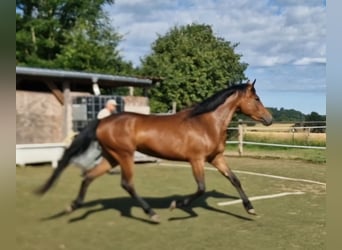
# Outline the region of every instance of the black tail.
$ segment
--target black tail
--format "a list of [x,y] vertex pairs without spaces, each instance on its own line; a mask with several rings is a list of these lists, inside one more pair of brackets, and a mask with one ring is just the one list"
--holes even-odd
[[57,166],[50,177],[43,186],[36,190],[36,193],[41,195],[47,192],[51,187],[60,175],[64,169],[68,166],[71,158],[75,156],[79,155],[85,151],[89,147],[90,143],[96,139],[96,129],[100,120],[97,119],[90,122],[76,137],[68,148],[64,151],[63,155],[59,161]]

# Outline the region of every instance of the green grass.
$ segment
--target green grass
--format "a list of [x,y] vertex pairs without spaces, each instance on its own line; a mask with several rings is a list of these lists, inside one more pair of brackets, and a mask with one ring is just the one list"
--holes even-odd
[[[326,189],[319,185],[275,179],[238,173],[237,174],[249,197],[291,191],[304,191],[304,195],[283,197],[252,202],[259,216],[248,215],[240,204],[223,207],[218,206],[217,202],[233,200],[238,194],[228,181],[215,171],[206,171],[207,194],[202,198],[196,201],[188,212],[178,209],[171,212],[168,207],[172,199],[181,195],[192,193],[196,188],[190,168],[174,167],[177,163],[164,162],[167,166],[155,164],[142,164],[136,166],[135,184],[138,192],[148,201],[160,216],[162,221],[159,225],[151,224],[141,208],[120,188],[120,175],[107,175],[94,182],[90,187],[86,202],[86,206],[69,215],[58,216],[58,214],[75,196],[81,180],[78,169],[70,168],[65,171],[55,187],[46,195],[40,198],[33,195],[32,190],[44,182],[51,172],[51,167],[37,167],[17,168],[16,179],[17,192],[16,199],[16,237],[17,249],[23,250],[44,249],[93,249],[123,249],[161,249],[165,250],[192,249],[275,249],[325,249],[326,228],[325,223],[325,207]],[[325,182],[326,165],[285,159],[280,160],[230,157],[228,161],[232,169],[286,176],[296,178],[302,178]]]

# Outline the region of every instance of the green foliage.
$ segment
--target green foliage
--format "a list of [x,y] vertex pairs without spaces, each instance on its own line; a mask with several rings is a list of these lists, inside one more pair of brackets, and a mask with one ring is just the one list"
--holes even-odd
[[289,122],[308,122],[315,121],[315,122],[319,121],[323,121],[327,120],[325,115],[320,115],[316,112],[311,112],[310,114],[306,115],[303,113],[299,111],[293,109],[289,109],[281,108],[280,109],[276,108],[268,107],[270,108],[267,108],[271,113],[275,121]]
[[316,112],[311,112],[311,113],[305,116],[305,121],[315,121],[313,122],[322,121],[326,121],[326,116],[324,115],[320,115]]
[[293,109],[289,109],[279,108],[281,109],[275,108],[267,108],[270,112],[272,115],[274,119],[274,121],[283,121],[290,122],[294,121],[295,122],[302,121],[305,119],[305,115],[301,112]]
[[223,38],[215,37],[211,27],[207,25],[192,24],[184,26],[171,28],[164,36],[159,36],[157,40],[152,44],[152,53],[142,59],[141,75],[162,76],[165,80],[158,86],[151,89],[150,96],[151,100],[150,103],[153,112],[165,112],[171,109],[172,102],[177,102],[177,109],[181,109],[206,98],[215,92],[234,82],[239,82],[245,79],[244,71],[247,67],[247,64],[239,62],[241,55],[235,53],[234,50],[237,45],[224,40]]
[[82,70],[106,73],[129,72],[129,68],[132,67],[129,63],[124,63],[116,49],[121,38],[118,34],[110,32],[110,27],[103,26],[103,28],[99,29],[93,24],[85,20],[80,19],[76,24],[75,27],[66,34],[66,39],[68,42],[62,49],[61,54],[57,55],[56,63],[60,68]]
[[114,0],[53,0],[49,1],[29,0],[16,0],[16,55],[17,65],[31,66],[49,68],[57,68],[112,73],[124,73],[129,74],[133,68],[131,64],[123,61],[118,52],[117,47],[122,38],[111,26],[107,15],[102,8],[104,4],[113,4]]

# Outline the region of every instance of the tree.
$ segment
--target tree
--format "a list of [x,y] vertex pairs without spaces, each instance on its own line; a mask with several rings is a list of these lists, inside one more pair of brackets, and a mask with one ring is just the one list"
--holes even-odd
[[271,107],[267,109],[271,112],[274,120],[280,122],[303,122],[304,118],[305,115],[301,112],[293,109],[287,109],[283,108],[283,107],[279,109],[277,108],[271,108]]
[[113,4],[115,0],[52,0],[48,1],[34,0],[16,0],[16,18],[17,22],[16,35],[16,53],[17,65],[58,68],[113,73],[129,71],[132,69],[132,65],[123,61],[116,48],[122,38],[111,26],[107,15],[102,8],[104,4]]
[[314,112],[312,112],[309,114],[305,116],[305,121],[311,122],[315,122],[324,121],[326,120],[326,117],[324,116],[319,115],[318,113],[313,111]]
[[184,26],[171,28],[164,36],[159,36],[156,41],[152,44],[152,53],[142,59],[141,75],[160,76],[164,78],[163,82],[150,90],[150,99],[151,107],[153,112],[165,112],[171,109],[172,102],[177,102],[177,109],[181,109],[206,98],[215,92],[233,83],[240,82],[245,78],[244,71],[247,67],[247,64],[239,62],[241,55],[235,53],[234,50],[239,44],[232,44],[222,38],[214,36],[211,26],[202,24],[193,24]]
[[88,20],[80,19],[76,23],[72,30],[71,30],[65,35],[67,43],[63,47],[60,54],[57,55],[55,62],[56,66],[60,68],[69,69],[92,71],[106,73],[130,73],[133,68],[132,64],[124,62],[116,49],[121,38],[118,34],[110,32],[110,27],[102,27],[102,29],[98,29],[94,24],[89,22]]

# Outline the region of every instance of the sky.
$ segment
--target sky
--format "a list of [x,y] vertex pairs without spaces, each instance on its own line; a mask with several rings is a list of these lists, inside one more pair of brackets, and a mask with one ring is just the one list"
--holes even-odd
[[326,2],[322,0],[218,0],[116,0],[114,5],[106,8],[108,13],[117,32],[123,35],[123,40],[119,46],[120,53],[124,59],[130,61],[136,66],[140,66],[140,59],[151,53],[151,44],[160,36],[164,36],[172,27],[194,23],[211,25],[215,35],[233,43],[239,44],[235,51],[242,56],[241,61],[249,65],[244,74],[252,81],[256,79],[256,90],[262,101],[266,107],[293,109],[309,114],[313,111],[322,115],[326,115]]

